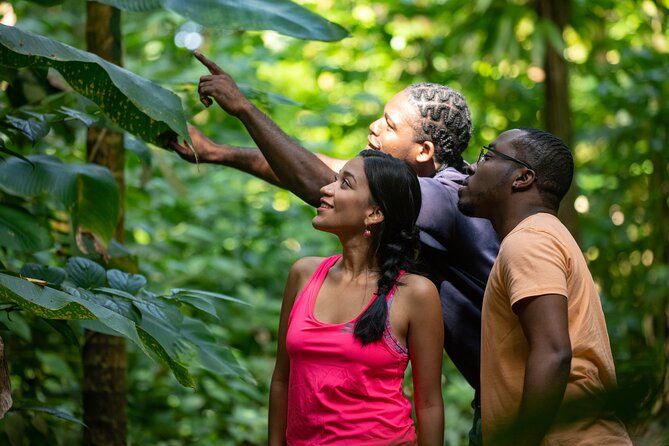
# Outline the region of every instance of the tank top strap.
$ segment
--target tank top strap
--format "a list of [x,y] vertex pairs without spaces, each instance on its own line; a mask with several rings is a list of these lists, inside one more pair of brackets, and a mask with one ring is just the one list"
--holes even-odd
[[403,356],[408,356],[408,348],[402,345],[397,338],[393,335],[390,320],[390,310],[398,284],[405,272],[405,270],[400,270],[400,271],[394,285],[387,295],[386,297],[388,317],[386,319],[386,324],[383,337],[388,345],[397,353]]
[[289,323],[293,319],[293,315],[299,312],[303,312],[307,313],[317,293],[325,279],[330,268],[341,258],[341,254],[337,254],[326,258],[321,262],[296,298],[289,316]]
[[393,299],[399,282],[406,271],[404,270],[400,270],[393,286],[386,296],[387,306],[389,310],[390,307]]

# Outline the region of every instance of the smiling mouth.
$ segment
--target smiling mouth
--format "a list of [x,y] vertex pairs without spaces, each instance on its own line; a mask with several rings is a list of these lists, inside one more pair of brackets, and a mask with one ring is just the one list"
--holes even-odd
[[334,206],[321,199],[319,209],[332,209],[333,207]]
[[368,143],[367,148],[374,150],[380,150],[380,147],[379,147],[373,143],[369,137],[368,138]]

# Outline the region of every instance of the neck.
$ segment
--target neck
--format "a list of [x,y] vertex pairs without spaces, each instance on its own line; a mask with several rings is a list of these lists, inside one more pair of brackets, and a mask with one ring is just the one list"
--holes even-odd
[[557,212],[554,210],[543,205],[532,205],[519,208],[511,208],[504,214],[490,219],[493,227],[501,239],[503,239],[522,221],[528,217],[540,213],[546,213],[557,216]]
[[370,255],[371,245],[371,239],[364,238],[361,234],[350,238],[344,239],[340,236],[340,241],[342,245],[342,270],[347,274],[354,278],[378,269],[376,259]]
[[418,177],[431,177],[435,175],[437,171],[433,163],[424,163],[412,166],[413,169]]
[[439,164],[440,163],[435,162],[435,174],[440,172],[444,170],[450,166],[447,163],[443,163]]

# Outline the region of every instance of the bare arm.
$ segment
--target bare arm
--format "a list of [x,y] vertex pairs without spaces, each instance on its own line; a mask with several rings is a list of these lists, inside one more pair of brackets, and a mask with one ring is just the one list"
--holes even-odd
[[277,356],[274,371],[271,379],[269,403],[268,428],[268,446],[282,446],[286,444],[285,436],[287,423],[287,405],[290,362],[286,348],[286,337],[288,326],[288,319],[298,293],[318,264],[323,259],[315,258],[304,258],[297,261],[290,270],[284,292],[278,333]]
[[209,69],[211,75],[201,77],[198,89],[202,103],[207,107],[212,104],[212,98],[228,113],[240,119],[264,156],[280,184],[308,203],[317,206],[320,199],[320,187],[333,181],[334,175],[333,170],[313,153],[299,145],[287,135],[266,115],[254,106],[241,92],[232,78],[213,62],[198,52],[194,56]]
[[561,404],[569,377],[572,354],[568,328],[567,300],[565,296],[551,294],[524,299],[515,304],[513,308],[517,314],[529,346],[529,351],[526,366],[522,397],[514,443],[519,446],[539,445],[550,427]]
[[186,142],[180,144],[176,138],[166,141],[165,146],[173,150],[183,159],[192,163],[197,162],[229,166],[255,176],[267,182],[280,187],[283,186],[265,159],[262,153],[256,148],[237,147],[225,144],[218,144],[208,138],[196,127],[189,125],[188,129],[193,145],[192,149]]
[[418,276],[413,276],[405,289],[412,292],[409,320],[408,343],[413,377],[415,396],[414,400],[417,420],[418,444],[422,446],[443,445],[444,421],[443,403],[441,391],[441,373],[443,341],[443,323],[438,292],[435,286],[425,278]]
[[[285,188],[268,163],[261,151],[254,147],[239,147],[226,144],[218,144],[207,137],[196,127],[189,125],[188,130],[194,145],[192,149],[187,143],[179,143],[175,137],[166,141],[165,146],[173,150],[183,159],[191,163],[196,162],[228,166],[247,173],[276,186]],[[315,155],[333,171],[337,172],[342,168],[346,161],[317,153]]]

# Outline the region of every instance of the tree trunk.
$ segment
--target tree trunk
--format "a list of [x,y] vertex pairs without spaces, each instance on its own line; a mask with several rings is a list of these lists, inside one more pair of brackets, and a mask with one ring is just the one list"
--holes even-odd
[[[545,77],[545,89],[544,116],[546,130],[560,138],[572,149],[572,133],[570,107],[568,79],[569,75],[567,62],[555,49],[550,42],[546,41],[546,48],[544,64]],[[537,0],[539,18],[552,23],[562,32],[569,21],[570,1]],[[573,204],[577,195],[576,183],[574,178],[572,186],[563,200],[559,215],[561,219],[578,242],[580,236],[578,217]]]
[[[126,373],[127,367],[125,339],[87,330],[82,355],[84,374],[83,399],[84,421],[88,427],[84,432],[84,446],[120,446],[126,444],[127,427],[126,422]],[[86,37],[88,50],[117,65],[122,66],[120,22],[120,11],[112,7],[89,1],[87,7]],[[124,151],[122,134],[105,129],[89,128],[87,136],[87,161],[108,167],[116,179],[119,188],[120,198],[119,218],[115,230],[115,239],[123,243],[124,199]]]

